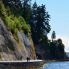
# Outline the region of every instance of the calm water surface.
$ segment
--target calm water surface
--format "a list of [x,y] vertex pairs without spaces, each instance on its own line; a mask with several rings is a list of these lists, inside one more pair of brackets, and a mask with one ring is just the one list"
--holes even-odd
[[44,65],[43,68],[44,69],[69,69],[69,62],[49,62],[49,63]]

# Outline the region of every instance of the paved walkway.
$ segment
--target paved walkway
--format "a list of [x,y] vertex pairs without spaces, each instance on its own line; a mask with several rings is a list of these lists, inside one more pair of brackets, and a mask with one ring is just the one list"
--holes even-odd
[[[10,62],[14,63],[19,62],[26,62],[28,61],[26,60],[19,60],[17,61],[0,61],[1,62],[2,62],[6,63],[4,62],[9,63],[7,62],[11,63]],[[29,60],[28,62],[42,62],[44,60]]]
[[0,69],[37,69],[43,66],[44,62],[43,60],[31,60],[27,62],[27,60],[24,60],[20,61],[0,61]]

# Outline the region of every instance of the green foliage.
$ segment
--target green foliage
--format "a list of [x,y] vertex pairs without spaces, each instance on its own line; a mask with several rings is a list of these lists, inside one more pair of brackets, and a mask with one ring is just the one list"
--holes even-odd
[[23,7],[22,5],[22,13],[23,11],[22,15],[27,22],[28,22],[28,19],[29,21],[31,14],[31,10],[32,12],[30,1],[32,0],[23,0],[22,3]]
[[19,19],[22,29],[23,30],[25,31],[23,32],[30,32],[31,30],[29,29],[31,29],[29,24],[27,24],[23,17],[20,16],[18,19]]
[[30,24],[32,29],[30,30],[32,30],[32,34],[33,40],[37,45],[38,42],[39,44],[44,35],[46,35],[47,38],[47,35],[50,31],[51,29],[49,23],[50,16],[46,10],[45,5],[37,6],[36,1],[33,5],[32,10],[32,14],[30,20]]
[[7,7],[6,9],[3,3],[2,2],[1,0],[0,2],[0,14],[1,14],[6,26],[7,26],[8,30],[9,30],[14,34],[16,34],[18,30],[22,30],[26,32],[26,33],[30,32],[30,26],[27,24],[26,23],[23,17],[19,16],[14,16],[14,13],[12,16],[9,6],[7,10]]

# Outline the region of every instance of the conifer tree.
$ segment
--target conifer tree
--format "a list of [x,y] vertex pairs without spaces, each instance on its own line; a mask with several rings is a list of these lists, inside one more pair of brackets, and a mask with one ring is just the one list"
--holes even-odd
[[53,43],[53,39],[57,38],[56,37],[56,35],[55,31],[53,31],[51,36],[52,40]]
[[30,24],[32,33],[32,36],[34,43],[37,43],[38,39],[37,40],[38,35],[37,37],[38,33],[37,35],[36,31],[37,33],[36,29],[37,17],[37,4],[36,1],[33,5],[32,9],[32,13],[29,24]]
[[[33,38],[34,36],[34,41],[38,43],[41,41],[43,36],[46,35],[47,38],[47,35],[49,32],[51,28],[50,29],[49,20],[50,17],[47,11],[46,10],[45,5],[39,6],[37,6],[36,1],[33,6],[32,14],[32,18],[31,19],[32,23],[31,27],[34,29],[32,33]],[[34,32],[34,33],[33,34],[33,32]]]
[[31,15],[31,0],[22,0],[22,10],[23,14],[22,15],[25,19],[27,22],[27,24],[29,20]]

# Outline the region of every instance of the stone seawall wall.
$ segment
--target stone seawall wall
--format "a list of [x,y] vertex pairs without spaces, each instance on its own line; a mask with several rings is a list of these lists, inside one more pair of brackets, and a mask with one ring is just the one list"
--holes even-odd
[[0,62],[0,69],[37,69],[42,67],[44,63],[43,61],[41,62],[13,62],[15,63],[9,62],[7,63],[5,62],[6,63]]

